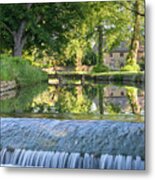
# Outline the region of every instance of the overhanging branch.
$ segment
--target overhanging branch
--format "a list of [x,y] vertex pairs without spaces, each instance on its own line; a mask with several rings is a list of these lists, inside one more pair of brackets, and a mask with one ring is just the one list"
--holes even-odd
[[143,17],[145,16],[145,13],[143,13],[139,12],[134,9],[128,7],[124,4],[122,3],[124,2],[119,2],[120,4],[121,5],[128,10],[133,12]]
[[1,21],[1,23],[8,32],[12,35],[14,35],[14,31],[12,31],[10,27],[5,23]]

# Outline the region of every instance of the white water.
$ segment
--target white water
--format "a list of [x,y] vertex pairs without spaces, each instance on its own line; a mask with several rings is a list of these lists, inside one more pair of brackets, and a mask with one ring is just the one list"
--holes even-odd
[[143,170],[144,168],[144,163],[139,156],[136,156],[136,159],[131,156],[115,155],[117,156],[107,154],[101,155],[101,156],[97,158],[95,157],[91,154],[86,153],[83,155],[79,153],[56,152],[44,151],[34,151],[21,149],[9,150],[5,148],[3,149],[2,149],[0,153],[1,157],[1,165],[4,166],[26,167],[34,167],[55,168],[73,168],[94,169],[109,169],[138,170]]

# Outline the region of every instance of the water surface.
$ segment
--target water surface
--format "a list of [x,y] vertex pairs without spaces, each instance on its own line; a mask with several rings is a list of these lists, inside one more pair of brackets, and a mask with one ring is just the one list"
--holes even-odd
[[144,117],[144,90],[143,85],[139,86],[135,85],[111,84],[96,84],[74,85],[48,85],[43,83],[43,84],[36,85],[19,90],[15,90],[12,96],[1,97],[0,106],[1,104],[1,116],[7,116],[30,117],[42,117],[64,119],[110,119],[114,120],[137,121],[143,121]]

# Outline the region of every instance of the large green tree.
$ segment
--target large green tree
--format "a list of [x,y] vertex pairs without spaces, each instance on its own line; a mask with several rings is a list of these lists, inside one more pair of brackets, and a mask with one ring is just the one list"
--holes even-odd
[[127,65],[135,66],[137,64],[138,56],[138,52],[140,47],[141,46],[139,45],[144,43],[144,34],[145,30],[144,29],[145,11],[144,0],[135,0],[130,3],[128,2],[121,2],[122,7],[123,7],[128,11],[131,13],[131,17],[133,18],[133,27],[131,28],[132,32],[131,33],[131,37],[129,53],[127,57]]
[[70,32],[67,34],[70,40],[68,44],[68,46],[66,46],[66,58],[74,56],[76,60],[75,61],[77,65],[81,66],[82,62],[82,60],[86,52],[88,52],[88,49],[92,51],[96,51],[98,57],[97,64],[99,65],[103,65],[104,61],[104,52],[110,52],[110,50],[118,45],[122,41],[129,41],[130,37],[131,37],[131,33],[129,30],[129,26],[131,27],[133,23],[132,22],[132,18],[130,15],[131,12],[122,7],[122,5],[117,2],[91,2],[87,3],[81,3],[81,7],[82,17],[81,21],[74,25],[75,26],[74,31]]
[[[5,52],[5,50],[12,50],[12,54],[15,56],[21,56],[26,51],[30,52],[35,51],[46,54],[48,56],[55,56],[58,60],[66,61],[71,60],[77,67],[82,65],[83,58],[91,51],[96,51],[98,59],[97,63],[99,66],[104,64],[104,52],[110,52],[115,47],[119,45],[121,41],[129,42],[132,36],[131,51],[133,52],[135,41],[139,30],[139,26],[134,25],[139,23],[139,16],[143,16],[140,13],[142,5],[138,5],[140,1],[134,0],[136,1],[122,2],[117,1],[113,2],[84,2],[68,3],[70,2],[62,3],[47,3],[9,4],[2,4],[0,7],[0,26],[1,34],[0,38],[1,42],[1,52]],[[132,32],[132,28],[135,30]]]
[[30,51],[35,47],[39,49],[48,49],[57,51],[60,49],[61,45],[65,44],[66,39],[63,33],[72,29],[74,20],[76,16],[77,8],[72,5],[72,6],[68,3],[53,3],[37,4],[29,3],[27,4],[2,4],[0,7],[0,18],[1,40],[1,47],[4,49],[12,49],[12,54],[15,56],[22,56],[22,51],[26,49]]

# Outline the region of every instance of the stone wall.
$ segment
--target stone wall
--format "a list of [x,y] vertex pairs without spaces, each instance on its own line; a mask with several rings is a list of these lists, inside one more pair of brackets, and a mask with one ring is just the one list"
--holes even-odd
[[0,100],[3,100],[10,99],[16,96],[17,92],[16,89],[11,90],[2,92],[0,92]]
[[0,95],[1,97],[3,93],[4,95],[4,92],[14,89],[17,87],[17,84],[15,80],[11,81],[0,81]]

